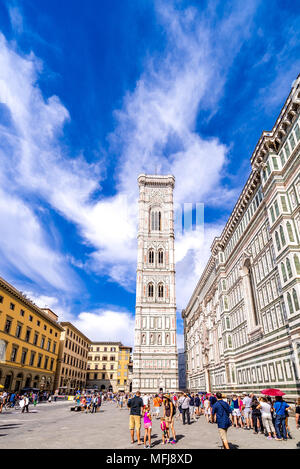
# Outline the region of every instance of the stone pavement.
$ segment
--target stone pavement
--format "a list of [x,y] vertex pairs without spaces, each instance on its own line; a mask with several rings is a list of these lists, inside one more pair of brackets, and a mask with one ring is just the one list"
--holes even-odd
[[[74,449],[79,448],[94,449],[98,448],[117,449],[142,449],[136,443],[131,446],[128,426],[129,420],[128,408],[118,409],[115,403],[105,403],[98,414],[71,412],[72,402],[40,403],[35,409],[31,405],[29,414],[23,414],[15,410],[3,411],[0,415],[0,449],[7,448],[26,448],[35,449],[39,448],[48,449],[59,448]],[[217,449],[221,446],[216,425],[207,424],[203,415],[199,420],[189,425],[183,426],[181,421],[175,419],[175,425],[178,441],[176,445],[162,445],[161,439],[160,420],[153,419],[152,435],[153,449]],[[293,449],[300,448],[300,430],[296,430],[294,417],[290,417],[289,424],[294,438],[285,442],[266,439],[263,435],[254,435],[252,431],[230,428],[228,434],[232,447],[238,449],[281,449],[286,448]]]

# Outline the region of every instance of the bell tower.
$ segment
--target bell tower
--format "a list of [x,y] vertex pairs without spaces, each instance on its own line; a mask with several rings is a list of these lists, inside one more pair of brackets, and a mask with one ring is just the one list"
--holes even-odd
[[138,177],[139,191],[139,217],[136,295],[135,330],[135,338],[133,360],[133,374],[132,387],[133,391],[139,390],[144,393],[156,393],[161,389],[165,392],[178,391],[178,364],[176,338],[176,309],[175,286],[174,239],[174,225],[173,192],[175,181],[174,176],[150,175],[142,174]]

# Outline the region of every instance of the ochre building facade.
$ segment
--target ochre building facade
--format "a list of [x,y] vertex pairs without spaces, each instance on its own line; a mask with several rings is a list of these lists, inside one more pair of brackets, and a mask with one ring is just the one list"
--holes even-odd
[[38,307],[19,291],[0,277],[0,384],[8,391],[20,391],[25,387],[32,387],[46,391],[53,391],[54,381],[58,358],[60,335],[63,330],[57,321],[57,316],[50,310],[44,310]]

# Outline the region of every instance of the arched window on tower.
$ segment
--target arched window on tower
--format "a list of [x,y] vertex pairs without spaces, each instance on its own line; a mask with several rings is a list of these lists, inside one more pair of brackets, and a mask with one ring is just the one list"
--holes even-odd
[[294,238],[292,227],[290,222],[287,222],[286,226],[287,228],[289,238],[290,242],[294,242],[295,241]]
[[161,231],[161,223],[162,219],[161,215],[161,211],[157,210],[158,209],[154,209],[152,210],[151,211],[151,218],[150,216],[151,222],[151,231]]
[[158,252],[158,262],[159,264],[163,264],[163,251],[161,248]]
[[165,339],[166,339],[166,345],[170,345],[170,336],[167,332]]
[[299,258],[295,253],[294,258],[294,262],[297,274],[298,276],[300,273],[300,265]]
[[299,309],[299,303],[296,290],[295,289],[294,287],[292,291],[292,292],[295,308],[296,311],[299,311],[300,307]]
[[154,294],[154,287],[153,283],[149,283],[148,286],[148,297],[153,298]]
[[148,255],[148,260],[150,264],[153,264],[154,262],[154,253],[153,249],[150,249]]
[[158,286],[158,296],[159,298],[163,298],[164,294],[164,288],[163,284],[160,283]]
[[287,280],[287,276],[285,266],[283,262],[281,262],[281,266],[283,281],[286,282]]
[[286,260],[286,265],[289,278],[293,277],[292,276],[292,271],[290,262],[288,258]]

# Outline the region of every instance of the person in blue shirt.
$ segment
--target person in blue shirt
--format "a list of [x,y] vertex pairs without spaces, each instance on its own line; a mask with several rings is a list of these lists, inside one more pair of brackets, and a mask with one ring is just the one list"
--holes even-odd
[[[210,407],[212,410],[213,405],[217,402],[217,399],[212,393],[210,397],[209,396]],[[215,421],[215,419],[211,411],[211,421],[209,422],[214,423]]]
[[286,410],[290,406],[283,400],[281,396],[276,396],[274,405],[273,407],[276,413],[275,422],[276,440],[287,440],[287,435],[285,419],[286,419]]
[[227,402],[223,401],[222,397],[222,393],[218,392],[216,394],[217,402],[213,404],[212,409],[212,416],[216,415],[216,418],[219,432],[223,445],[224,449],[230,449],[229,446],[227,436],[227,430],[231,425],[230,414],[233,412]]

